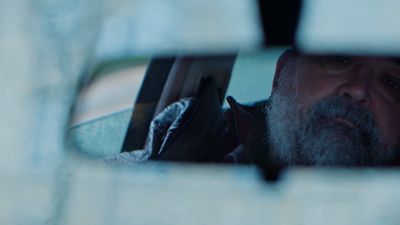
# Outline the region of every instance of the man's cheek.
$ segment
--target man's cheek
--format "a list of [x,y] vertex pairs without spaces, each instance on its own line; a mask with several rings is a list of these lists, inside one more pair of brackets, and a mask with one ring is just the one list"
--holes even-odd
[[389,147],[400,144],[400,120],[398,117],[399,114],[388,113],[383,110],[379,110],[375,117],[375,120],[380,131],[380,140],[384,146]]
[[380,136],[380,142],[385,146],[389,147],[400,143],[400,109],[397,105],[390,101],[384,98],[376,92],[371,92],[371,103],[369,107],[373,116],[375,122],[379,130]]
[[303,109],[309,108],[312,104],[325,97],[327,97],[324,93],[318,90],[318,88],[315,88],[315,85],[308,83],[310,84],[304,83],[299,83],[298,87],[295,89],[297,90],[296,99],[297,107],[303,111],[305,110]]
[[323,99],[328,97],[339,96],[336,92],[336,88],[337,84],[324,81],[323,79],[319,79],[316,77],[310,77],[310,79],[304,79],[300,82],[298,82],[297,91],[297,97],[298,104],[300,108],[307,108],[321,99]]

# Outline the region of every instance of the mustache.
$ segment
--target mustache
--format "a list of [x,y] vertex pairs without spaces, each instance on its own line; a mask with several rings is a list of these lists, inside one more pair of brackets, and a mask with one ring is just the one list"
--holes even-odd
[[305,131],[319,125],[322,121],[327,120],[332,120],[339,119],[347,121],[354,125],[354,129],[360,132],[366,142],[368,142],[364,144],[370,145],[378,143],[379,132],[373,117],[372,113],[366,108],[360,105],[353,102],[347,98],[340,96],[335,96],[322,99],[312,105],[307,112],[302,115],[308,116],[305,118],[307,126],[302,130]]

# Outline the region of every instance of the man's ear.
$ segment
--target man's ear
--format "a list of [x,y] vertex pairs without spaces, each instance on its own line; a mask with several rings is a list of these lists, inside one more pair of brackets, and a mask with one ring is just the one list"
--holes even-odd
[[282,53],[277,62],[273,82],[272,93],[274,93],[279,84],[278,83],[279,78],[283,69],[288,63],[291,59],[292,61],[296,55],[295,51],[291,49],[289,49]]

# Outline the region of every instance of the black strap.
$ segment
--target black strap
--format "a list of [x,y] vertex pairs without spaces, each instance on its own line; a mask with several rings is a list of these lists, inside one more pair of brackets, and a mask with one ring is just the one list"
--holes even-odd
[[151,62],[146,72],[145,77],[135,104],[134,109],[128,129],[123,143],[122,152],[127,152],[139,149],[142,149],[145,143],[150,124],[154,116],[155,110],[169,73],[174,61],[174,58],[154,58]]

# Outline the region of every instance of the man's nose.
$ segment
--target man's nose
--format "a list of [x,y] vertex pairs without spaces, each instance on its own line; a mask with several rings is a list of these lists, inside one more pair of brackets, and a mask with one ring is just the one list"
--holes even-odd
[[369,82],[367,79],[363,78],[359,78],[357,79],[353,79],[346,82],[340,86],[338,91],[340,96],[346,97],[347,98],[365,107],[369,107],[370,103]]

